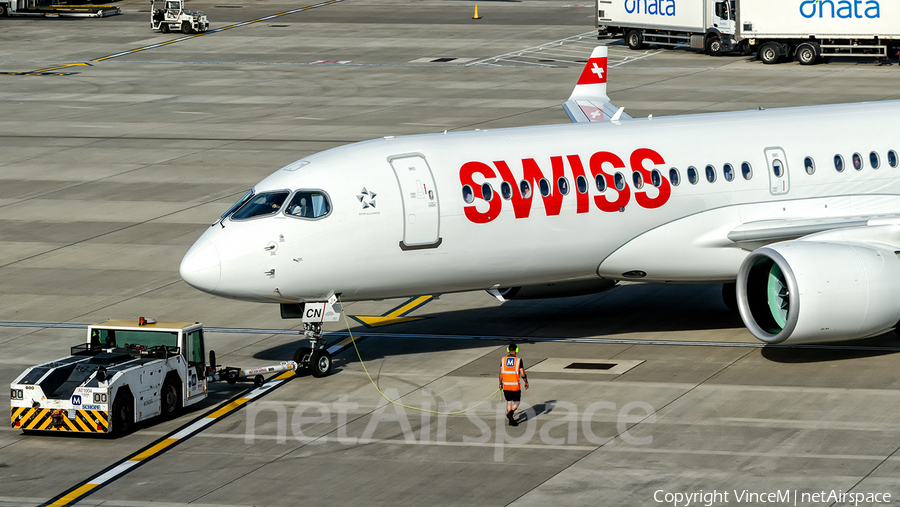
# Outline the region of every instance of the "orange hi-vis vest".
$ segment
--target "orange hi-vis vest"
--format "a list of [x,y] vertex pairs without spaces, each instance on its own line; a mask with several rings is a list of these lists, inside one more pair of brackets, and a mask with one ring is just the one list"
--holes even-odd
[[504,390],[511,391],[517,391],[521,390],[519,382],[519,370],[521,366],[521,359],[512,355],[503,357],[501,364],[501,382]]

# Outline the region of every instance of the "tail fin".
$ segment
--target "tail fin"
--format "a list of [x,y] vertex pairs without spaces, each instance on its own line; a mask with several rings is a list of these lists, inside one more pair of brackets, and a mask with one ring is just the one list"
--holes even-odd
[[[617,108],[610,103],[607,93],[608,53],[608,46],[598,46],[593,51],[569,99],[563,103],[563,107],[570,119],[574,123],[609,121],[617,112]],[[631,119],[628,115],[622,113],[619,119]]]

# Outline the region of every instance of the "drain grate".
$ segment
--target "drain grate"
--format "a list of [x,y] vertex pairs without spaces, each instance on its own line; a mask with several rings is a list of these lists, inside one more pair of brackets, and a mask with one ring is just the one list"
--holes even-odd
[[643,363],[643,360],[610,359],[602,358],[595,359],[575,358],[547,358],[527,368],[528,373],[533,372],[587,375],[620,375]]
[[564,367],[567,369],[571,369],[594,370],[609,370],[618,365],[614,363],[592,363],[576,362]]

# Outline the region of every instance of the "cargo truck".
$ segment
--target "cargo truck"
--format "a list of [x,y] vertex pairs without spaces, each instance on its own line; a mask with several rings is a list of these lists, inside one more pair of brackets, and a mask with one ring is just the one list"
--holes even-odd
[[735,1],[697,0],[597,0],[597,25],[600,36],[622,36],[628,47],[635,50],[644,48],[649,44],[666,47],[684,45],[705,50],[708,54],[717,56],[736,49],[738,44],[735,38]]
[[632,49],[642,49],[649,44],[660,46],[690,46],[715,56],[728,52],[755,54],[766,64],[795,60],[806,66],[837,56],[873,57],[885,60],[895,56],[900,45],[900,1],[870,0],[597,0],[597,24],[600,36],[622,35],[626,44]]

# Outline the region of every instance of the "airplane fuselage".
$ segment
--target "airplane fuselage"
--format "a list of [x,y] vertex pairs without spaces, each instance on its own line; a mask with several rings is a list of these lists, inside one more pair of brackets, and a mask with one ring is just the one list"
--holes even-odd
[[[749,251],[772,241],[770,237],[734,239],[742,224],[895,213],[900,207],[900,168],[896,167],[900,137],[892,131],[893,118],[900,114],[900,101],[695,115],[611,123],[572,124],[387,138],[350,145],[313,155],[275,172],[253,188],[254,193],[312,191],[327,195],[329,212],[317,218],[291,216],[286,210],[290,196],[273,213],[240,220],[227,216],[208,229],[184,259],[182,277],[199,289],[222,296],[252,301],[287,302],[320,301],[334,293],[349,301],[527,285],[602,277],[663,282],[702,282],[733,281]],[[814,162],[814,174],[807,174],[807,156]],[[836,171],[835,156],[841,156],[843,171]],[[855,153],[859,154],[862,169],[854,169]],[[873,153],[880,168],[873,169]],[[688,173],[693,166],[697,182]]]

